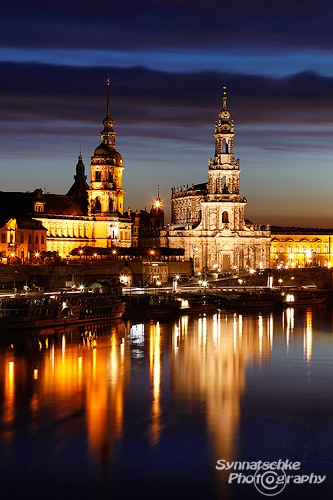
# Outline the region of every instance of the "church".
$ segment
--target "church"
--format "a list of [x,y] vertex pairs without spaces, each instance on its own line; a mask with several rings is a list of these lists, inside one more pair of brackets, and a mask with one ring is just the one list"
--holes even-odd
[[240,269],[256,269],[269,267],[270,249],[270,231],[268,226],[255,225],[245,218],[246,198],[240,195],[240,161],[234,157],[234,125],[228,109],[226,88],[223,87],[222,107],[215,125],[214,137],[215,141],[215,153],[213,158],[208,160],[208,182],[172,188],[171,201],[171,224],[160,232],[160,245],[172,248],[185,248],[185,259],[192,259],[194,275],[200,272],[223,272]]

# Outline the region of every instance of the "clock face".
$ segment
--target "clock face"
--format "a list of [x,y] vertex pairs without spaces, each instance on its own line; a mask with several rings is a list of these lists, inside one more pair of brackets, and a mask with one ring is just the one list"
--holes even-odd
[[223,110],[222,116],[223,118],[228,119],[230,115],[230,114],[226,109],[224,112]]

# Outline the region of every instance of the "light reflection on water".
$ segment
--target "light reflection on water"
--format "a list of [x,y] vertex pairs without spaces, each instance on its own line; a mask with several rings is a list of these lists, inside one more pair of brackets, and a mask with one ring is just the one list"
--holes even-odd
[[3,338],[0,360],[1,421],[0,448],[2,460],[0,491],[13,497],[29,493],[36,498],[121,498],[130,494],[144,494],[146,498],[255,498],[262,496],[252,484],[228,484],[229,472],[215,470],[217,460],[248,461],[288,459],[302,462],[302,473],[328,474],[323,485],[288,485],[279,498],[301,497],[312,498],[314,493],[325,499],[332,484],[332,448],[331,421],[333,405],[332,310],[322,307],[267,313],[224,313],[195,317],[185,316],[162,323],[151,321],[143,324],[117,323],[88,330],[85,337],[81,328],[63,332]]

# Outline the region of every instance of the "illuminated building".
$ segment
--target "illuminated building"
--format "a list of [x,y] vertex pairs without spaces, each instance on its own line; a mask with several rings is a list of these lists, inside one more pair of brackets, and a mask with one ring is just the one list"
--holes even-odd
[[234,125],[227,106],[227,95],[224,87],[222,102],[222,107],[215,125],[215,155],[208,163],[208,183],[173,188],[171,200],[171,223],[166,232],[161,231],[161,236],[166,238],[170,247],[180,247],[185,249],[185,259],[193,259],[195,273],[203,271],[260,268],[266,268],[269,264],[270,242],[270,232],[268,227],[258,226],[245,219],[244,210],[247,202],[246,198],[240,196],[240,161],[234,157]]
[[292,268],[317,267],[322,267],[331,268],[333,263],[333,230],[329,229],[288,227],[271,226],[271,240],[270,267],[279,269]]
[[40,189],[36,189],[33,193],[29,192],[22,193],[14,192],[8,193],[0,192],[0,207],[3,220],[3,229],[12,218],[28,221],[40,221],[47,232],[45,242],[41,236],[36,244],[36,234],[34,244],[29,246],[21,246],[21,237],[22,231],[15,229],[11,237],[11,245],[7,245],[7,249],[2,248],[3,257],[9,257],[14,250],[16,256],[22,260],[32,258],[32,252],[57,252],[59,256],[66,257],[72,250],[85,246],[105,248],[114,246],[123,247],[131,247],[131,229],[132,223],[129,214],[124,214],[124,199],[125,191],[122,186],[122,173],[124,169],[124,163],[122,157],[116,150],[116,133],[113,129],[114,122],[110,115],[109,81],[108,79],[107,96],[107,109],[106,116],[103,121],[104,128],[102,132],[100,145],[96,148],[90,164],[91,180],[89,186],[86,181],[85,168],[81,154],[79,155],[74,182],[66,195],[52,194],[44,192]]
[[2,259],[8,259],[10,263],[17,255],[23,262],[27,257],[38,259],[40,248],[44,248],[46,244],[46,230],[40,221],[32,220],[23,220],[12,218],[8,220],[0,222],[0,250]]

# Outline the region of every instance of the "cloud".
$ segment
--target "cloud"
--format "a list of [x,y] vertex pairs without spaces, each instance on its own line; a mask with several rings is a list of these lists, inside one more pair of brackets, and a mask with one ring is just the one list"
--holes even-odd
[[332,47],[331,4],[330,0],[319,0],[314,3],[301,0],[288,1],[284,0],[233,0],[233,2],[222,2],[218,0],[143,0],[139,2],[132,0],[113,0],[111,6],[109,0],[102,0],[98,2],[78,0],[59,1],[2,0],[0,23],[1,35],[1,45],[9,47],[53,47],[118,48],[163,47],[214,48],[221,51],[223,47],[256,46],[262,48],[266,46],[293,47],[313,47],[329,49]]
[[211,124],[216,118],[221,105],[222,87],[228,86],[229,106],[233,117],[238,125],[267,123],[278,124],[308,123],[310,119],[317,125],[331,120],[333,104],[331,98],[333,91],[333,78],[324,77],[310,72],[306,72],[282,79],[278,79],[223,72],[202,72],[193,74],[160,72],[149,70],[143,67],[121,68],[107,68],[102,67],[78,68],[33,64],[0,63],[1,78],[0,83],[0,99],[2,110],[2,126],[7,122],[30,121],[34,123],[59,121],[94,123],[104,117],[106,98],[106,75],[111,74],[111,113],[117,124],[134,128],[139,124],[160,124],[191,128]]

